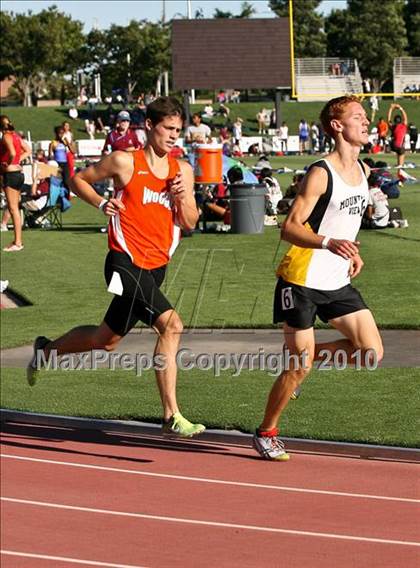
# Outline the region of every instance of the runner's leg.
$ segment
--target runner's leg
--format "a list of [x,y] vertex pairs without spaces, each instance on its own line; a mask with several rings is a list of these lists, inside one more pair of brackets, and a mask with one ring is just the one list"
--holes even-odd
[[153,326],[158,333],[158,337],[155,348],[154,355],[163,355],[165,360],[165,368],[161,370],[155,369],[157,382],[164,412],[164,420],[168,420],[179,410],[176,398],[176,382],[177,374],[176,355],[178,350],[181,334],[183,330],[183,324],[178,314],[173,310],[168,310],[158,317]]
[[[292,394],[299,385],[310,372],[314,355],[315,341],[313,328],[303,330],[294,328],[285,323],[283,328],[284,332],[285,342],[291,356],[289,362],[290,370],[284,370],[280,375],[273,385],[268,398],[264,418],[260,427],[261,430],[270,430],[276,428],[281,415],[288,403]],[[293,354],[301,357],[292,358]]]

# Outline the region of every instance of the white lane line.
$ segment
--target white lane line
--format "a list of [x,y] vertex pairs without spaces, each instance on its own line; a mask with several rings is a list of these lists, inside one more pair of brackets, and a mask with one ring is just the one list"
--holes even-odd
[[98,561],[79,559],[67,557],[46,555],[23,552],[18,551],[4,550],[0,550],[0,554],[24,558],[30,558],[65,562],[73,564],[80,564],[88,566],[99,566],[107,568],[146,568],[141,566],[136,565],[132,565],[108,563]]
[[215,484],[252,488],[315,494],[366,499],[381,500],[397,502],[420,503],[420,499],[393,497],[377,495],[310,489],[295,487],[232,481],[215,479],[167,474],[148,472],[126,469],[69,462],[26,457],[6,454],[0,454],[2,458],[43,463],[104,471],[160,478]]
[[74,506],[48,502],[36,501],[5,497],[1,497],[1,501],[20,504],[82,512],[103,514],[117,516],[140,518],[144,519],[196,525],[239,529],[272,533],[279,533],[303,536],[321,537],[330,539],[345,540],[364,542],[420,547],[420,542],[403,541],[337,534],[298,530],[237,524],[212,521],[207,521],[167,516],[162,516],[121,511]]

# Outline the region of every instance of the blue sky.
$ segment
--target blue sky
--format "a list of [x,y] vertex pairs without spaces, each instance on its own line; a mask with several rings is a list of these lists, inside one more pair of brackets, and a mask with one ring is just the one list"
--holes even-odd
[[[94,26],[104,29],[108,28],[112,23],[123,25],[127,24],[131,19],[155,21],[159,20],[162,15],[163,0],[134,0],[130,1],[118,0],[92,1],[88,0],[76,1],[61,1],[39,0],[24,1],[16,0],[2,0],[2,11],[12,11],[16,13],[26,12],[30,10],[35,13],[51,5],[57,5],[60,10],[83,22],[85,26],[85,31],[89,31]],[[218,8],[236,14],[240,12],[240,8],[243,0],[191,0],[192,14],[201,6],[205,17],[212,17],[214,10]],[[175,15],[187,17],[187,0],[165,0],[166,19],[172,19]],[[273,13],[269,9],[267,0],[248,0],[257,11],[256,17],[273,17]],[[324,0],[321,5],[321,12],[328,13],[334,8],[341,8],[345,6],[347,0]]]

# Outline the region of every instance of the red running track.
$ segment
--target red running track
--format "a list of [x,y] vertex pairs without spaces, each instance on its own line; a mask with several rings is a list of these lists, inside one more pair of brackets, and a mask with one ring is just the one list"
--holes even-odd
[[420,562],[419,507],[420,503],[419,466],[414,464],[314,455],[294,454],[288,463],[265,462],[257,458],[251,449],[197,441],[177,442],[151,437],[82,432],[75,430],[13,424],[5,424],[2,448],[2,568],[28,568],[77,566],[203,568],[284,566],[288,568],[389,568],[418,568]]

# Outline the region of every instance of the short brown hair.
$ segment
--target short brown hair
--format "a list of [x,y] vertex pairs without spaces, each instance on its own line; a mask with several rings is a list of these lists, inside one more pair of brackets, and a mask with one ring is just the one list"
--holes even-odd
[[167,116],[179,116],[184,123],[185,117],[186,119],[184,108],[177,98],[173,97],[159,97],[148,105],[146,111],[146,119],[150,119],[154,127]]
[[335,133],[331,126],[331,121],[334,119],[340,119],[344,113],[347,105],[353,102],[361,103],[357,96],[353,95],[345,95],[332,99],[325,105],[320,114],[320,118],[322,126],[324,130],[329,136],[334,137]]

